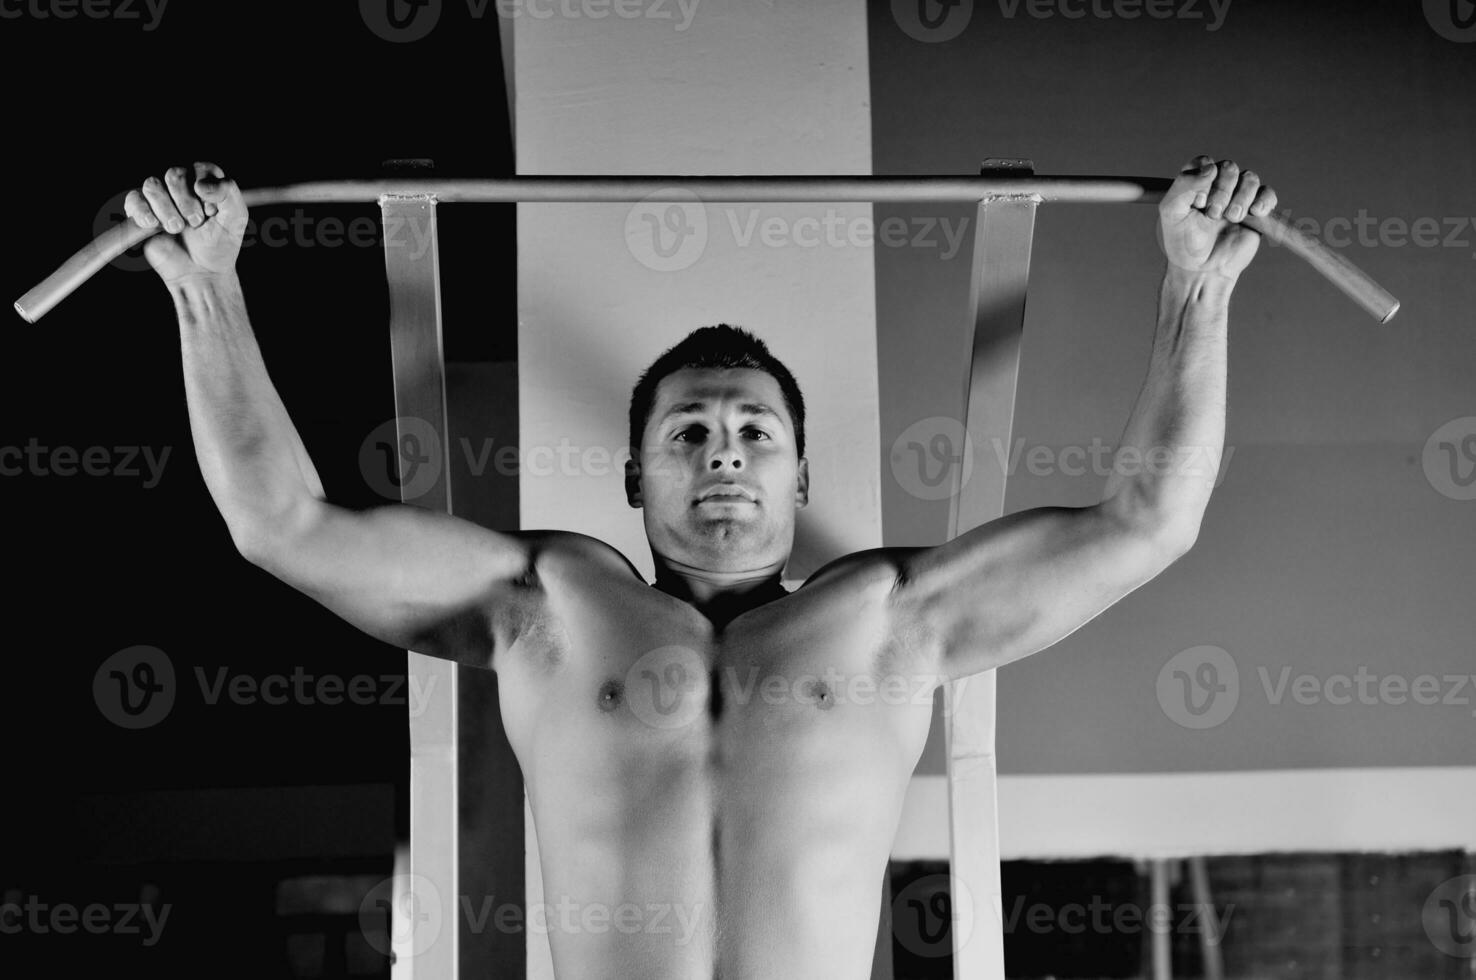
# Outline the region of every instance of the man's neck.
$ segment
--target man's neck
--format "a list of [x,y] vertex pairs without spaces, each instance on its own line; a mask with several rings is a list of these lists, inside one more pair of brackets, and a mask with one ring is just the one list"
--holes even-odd
[[741,571],[717,572],[688,565],[654,553],[656,573],[654,588],[689,603],[721,629],[744,612],[789,594],[780,581],[785,562]]

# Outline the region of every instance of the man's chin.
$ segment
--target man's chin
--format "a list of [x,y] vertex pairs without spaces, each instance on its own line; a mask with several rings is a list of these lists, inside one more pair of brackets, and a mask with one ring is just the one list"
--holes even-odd
[[759,549],[759,545],[768,537],[765,528],[753,513],[739,513],[732,509],[722,513],[697,513],[689,520],[688,545],[693,551],[711,557],[737,558]]
[[750,515],[731,513],[698,514],[691,523],[694,536],[700,540],[710,540],[717,536],[726,540],[747,538],[754,535],[760,529],[757,521]]

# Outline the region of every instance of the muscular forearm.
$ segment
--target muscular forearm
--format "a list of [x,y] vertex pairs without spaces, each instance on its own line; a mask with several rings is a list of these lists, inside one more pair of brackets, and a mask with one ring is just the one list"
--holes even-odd
[[292,507],[307,497],[323,498],[322,486],[297,432],[267,374],[264,362],[250,327],[241,286],[234,273],[215,276],[190,277],[168,284],[179,319],[186,394],[193,438],[202,475],[238,546],[246,551],[264,531],[279,524]]
[[1158,322],[1149,373],[1121,440],[1103,498],[1135,521],[1179,539],[1193,540],[1214,486],[1224,447],[1228,308],[1235,281],[1221,275],[1188,273],[1170,266],[1160,289]]

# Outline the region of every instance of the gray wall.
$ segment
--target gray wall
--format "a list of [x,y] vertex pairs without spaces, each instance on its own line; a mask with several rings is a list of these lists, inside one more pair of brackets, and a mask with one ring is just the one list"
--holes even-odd
[[[1448,675],[1476,673],[1469,597],[1476,578],[1476,504],[1438,493],[1423,464],[1443,460],[1426,442],[1446,421],[1476,414],[1476,350],[1475,126],[1476,45],[1443,37],[1415,1],[1372,5],[1234,0],[1215,32],[1202,19],[1032,18],[1023,6],[978,2],[959,37],[929,43],[906,34],[887,3],[870,6],[875,173],[972,173],[985,156],[1032,156],[1040,173],[1171,175],[1198,152],[1231,157],[1259,171],[1296,217],[1357,219],[1361,208],[1382,230],[1343,251],[1404,301],[1398,318],[1382,327],[1289,254],[1265,246],[1237,289],[1231,311],[1226,465],[1195,550],[1165,573],[1053,648],[999,672],[999,745],[1001,773],[1132,772],[1476,764],[1476,684],[1453,691],[1457,704],[1359,703],[1297,704],[1290,691],[1273,705],[1259,673],[1333,675],[1435,675],[1442,699],[1455,689]],[[1152,207],[1055,205],[1040,209],[1014,433],[1028,447],[1116,445],[1146,373],[1162,266]],[[957,413],[966,355],[967,250],[950,260],[942,246],[877,248],[884,516],[888,544],[936,543],[946,535],[947,503],[918,501],[889,475],[890,443],[916,420]],[[1157,697],[1159,671],[1174,653],[1204,644],[1225,648],[1236,664],[1241,689],[1234,712],[1217,727],[1197,731],[1173,722]],[[1097,502],[1105,476],[1031,475],[1023,465],[1012,475],[1006,510]],[[1443,241],[1459,221],[1458,243],[1429,246],[1400,240],[1394,223],[1436,218]],[[972,210],[877,208],[877,216],[968,216]]]

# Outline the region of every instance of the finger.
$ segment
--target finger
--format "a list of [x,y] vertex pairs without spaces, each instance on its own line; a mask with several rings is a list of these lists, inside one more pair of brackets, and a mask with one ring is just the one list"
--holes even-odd
[[224,178],[224,172],[216,165],[198,160],[194,165],[194,192],[200,199],[207,217],[214,217],[219,209],[215,198],[222,193],[218,183]]
[[152,176],[147,178],[142,186],[142,193],[165,231],[171,234],[177,234],[184,230],[185,223],[163,182]]
[[226,177],[223,170],[218,165],[207,162],[196,162],[194,190],[202,201],[207,216],[214,216],[223,210],[228,217],[234,217],[236,213],[244,211],[244,205],[236,182]]
[[220,186],[225,174],[219,166],[206,162],[198,161],[193,164],[194,174],[193,190],[202,203],[205,215],[212,218],[219,210],[218,198],[225,193]]
[[147,201],[139,190],[135,189],[129,191],[125,197],[124,204],[124,212],[126,216],[134,221],[139,227],[147,229],[157,228],[159,223]]
[[1223,218],[1225,209],[1229,202],[1240,175],[1240,168],[1234,161],[1222,160],[1217,165],[1218,173],[1208,194],[1204,209],[1207,216],[1216,220]]
[[1246,170],[1242,174],[1225,212],[1226,219],[1235,222],[1242,220],[1246,215],[1249,208],[1261,186],[1259,177],[1254,171]]
[[1254,202],[1250,208],[1250,213],[1257,216],[1263,216],[1270,213],[1275,207],[1278,202],[1277,194],[1271,187],[1264,185],[1259,190]]
[[1161,209],[1164,214],[1172,218],[1183,218],[1194,208],[1203,207],[1205,196],[1217,174],[1213,158],[1207,155],[1200,155],[1191,160],[1178,175],[1163,199]]
[[182,167],[172,167],[165,173],[165,184],[182,218],[186,220],[191,227],[198,227],[204,222],[205,216],[202,204],[190,190],[187,180],[187,171]]

